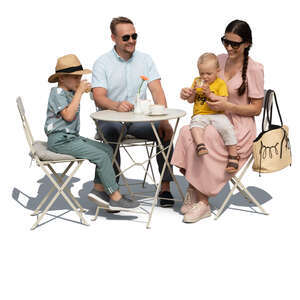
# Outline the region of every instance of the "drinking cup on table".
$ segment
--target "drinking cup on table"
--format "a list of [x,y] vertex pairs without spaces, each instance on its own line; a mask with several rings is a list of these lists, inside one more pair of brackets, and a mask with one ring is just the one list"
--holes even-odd
[[142,113],[146,115],[147,114],[149,113],[149,109],[151,101],[147,99],[142,99],[138,100],[140,101],[140,108]]
[[155,115],[164,114],[165,112],[165,107],[164,105],[152,104],[154,105],[150,105],[149,108],[149,114],[152,115],[150,114]]

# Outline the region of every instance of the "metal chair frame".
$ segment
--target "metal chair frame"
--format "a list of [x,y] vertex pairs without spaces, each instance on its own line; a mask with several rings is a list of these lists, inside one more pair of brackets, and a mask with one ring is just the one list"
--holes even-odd
[[[51,160],[43,160],[39,158],[35,149],[34,144],[35,142],[32,135],[25,113],[24,107],[22,101],[19,96],[16,101],[22,122],[26,138],[29,145],[30,150],[30,154],[33,160],[35,160],[38,167],[42,169],[50,181],[53,185],[49,191],[41,201],[34,211],[31,215],[34,216],[38,216],[36,221],[31,228],[32,230],[39,226],[41,221],[55,202],[60,194],[63,198],[77,215],[79,218],[81,223],[85,225],[89,225],[85,219],[83,214],[86,210],[81,206],[77,199],[73,196],[71,192],[67,187],[67,185],[71,180],[82,164],[86,159],[80,159],[72,158],[74,159]],[[60,176],[54,169],[52,165],[60,163],[69,163]],[[46,202],[50,196],[56,189],[57,191],[56,193],[48,203],[45,209],[41,212],[41,208]],[[76,162],[77,164],[66,180],[64,180],[64,177],[74,164]],[[48,168],[50,171],[49,173]]]
[[[95,139],[102,141],[108,144],[117,144],[116,150],[114,154],[114,158],[113,160],[116,165],[119,172],[115,177],[121,176],[128,191],[130,195],[134,198],[134,195],[130,189],[130,185],[135,185],[133,184],[129,184],[123,173],[127,171],[133,167],[138,166],[142,167],[145,171],[144,178],[142,184],[142,186],[144,189],[147,175],[156,187],[157,185],[156,180],[154,174],[153,167],[151,161],[153,150],[154,147],[156,147],[154,141],[150,141],[146,139],[140,139],[135,137],[131,135],[124,135],[124,126],[122,127],[122,131],[117,142],[108,142],[103,135],[102,131],[99,130],[97,122],[94,120],[96,128],[96,132]],[[148,159],[142,162],[137,162],[130,154],[127,148],[134,147],[141,147],[141,146],[146,148],[147,155]],[[124,150],[130,159],[133,164],[128,168],[122,171],[116,160],[117,152],[120,148]],[[92,92],[90,92],[90,98],[93,102],[94,100]],[[96,111],[100,111],[95,102]],[[152,178],[148,172],[150,166]],[[147,166],[145,169],[144,165],[147,161]],[[149,148],[151,149],[149,154]]]
[[[223,212],[232,195],[236,188],[237,189],[238,189],[244,197],[244,198],[250,202],[254,203],[260,210],[263,214],[268,215],[268,214],[263,208],[257,200],[249,191],[243,184],[241,181],[247,170],[248,170],[254,159],[253,155],[252,153],[245,166],[238,172],[239,176],[235,175],[230,179],[230,181],[233,185],[230,191],[219,209],[215,217],[215,220],[217,220]],[[265,129],[267,125],[267,120],[266,119],[264,124],[263,125]],[[272,102],[271,100],[269,105],[270,107],[272,106]],[[265,91],[265,96],[266,94],[266,89]],[[263,99],[263,103],[264,105],[264,101]]]

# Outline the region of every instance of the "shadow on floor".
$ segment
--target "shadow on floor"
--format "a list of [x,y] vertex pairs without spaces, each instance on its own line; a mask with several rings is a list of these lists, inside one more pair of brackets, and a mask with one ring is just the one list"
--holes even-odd
[[[223,213],[232,205],[236,207],[230,207],[230,209],[247,211],[256,213],[260,213],[255,210],[256,206],[252,202],[248,202],[241,193],[236,190],[230,199],[225,208]],[[216,210],[219,209],[230,191],[232,186],[228,182],[222,189],[217,196],[208,198],[211,205],[212,209]],[[247,189],[261,205],[262,205],[272,199],[272,196],[264,190],[254,186],[248,186]],[[188,184],[184,177],[185,176],[175,176],[185,195]],[[180,199],[179,194],[174,183],[172,183],[171,190],[172,188],[172,193],[175,198]],[[179,212],[182,202],[177,200],[174,206],[174,211]]]
[[[15,187],[12,192],[12,198],[25,208],[34,211],[38,205],[51,188],[52,184],[48,178],[45,176],[37,181],[39,187],[37,195],[28,195]],[[67,212],[71,211],[70,207],[62,196],[60,194],[47,214],[49,216],[53,218],[50,221],[57,218],[79,223],[71,219],[63,217]],[[96,211],[96,205],[88,200],[88,194],[93,186],[92,180],[84,183],[78,193],[79,197],[76,198],[83,207],[88,210],[85,214],[93,216]],[[145,197],[150,197],[154,195],[155,185],[146,183],[144,188],[142,185],[142,181],[135,179],[127,179],[133,193],[137,194],[136,199],[140,200]],[[244,208],[251,208],[252,212],[256,212],[253,208],[253,203],[249,203],[240,192],[232,196],[224,211],[232,204],[238,208],[231,208],[234,209],[247,210]],[[101,209],[98,217],[104,217],[113,220],[134,220],[138,218],[138,215],[130,215],[129,213],[113,214]],[[219,209],[230,190],[229,182],[227,183],[217,196],[210,198],[210,202],[213,208]],[[248,189],[251,194],[257,199],[260,204],[264,204],[272,198],[270,194],[263,190],[253,186],[248,187]],[[172,209],[176,212],[179,212],[182,202],[180,195],[173,181],[171,184],[171,191],[175,199],[178,199]],[[176,175],[176,178],[184,194],[188,185],[188,184],[184,177]],[[120,185],[121,193],[129,197],[130,196],[126,187],[121,180]],[[67,186],[70,191],[75,183],[81,180],[75,177],[73,177]],[[143,201],[143,206],[149,211],[151,207],[151,200]],[[68,210],[58,215],[52,213],[61,210]],[[56,194],[56,190],[50,195],[51,199]],[[47,206],[48,200],[44,206],[43,204],[42,210]],[[42,224],[50,222],[46,221]]]

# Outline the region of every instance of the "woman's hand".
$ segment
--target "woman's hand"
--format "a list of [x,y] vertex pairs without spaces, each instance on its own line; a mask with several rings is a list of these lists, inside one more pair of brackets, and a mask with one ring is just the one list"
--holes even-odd
[[227,97],[213,97],[213,95],[212,94],[211,98],[207,99],[207,103],[210,108],[215,111],[224,111],[228,110],[228,108],[230,104],[227,100]]
[[195,90],[191,88],[183,88],[180,93],[180,98],[184,100],[186,100],[192,96],[196,95],[195,94]]

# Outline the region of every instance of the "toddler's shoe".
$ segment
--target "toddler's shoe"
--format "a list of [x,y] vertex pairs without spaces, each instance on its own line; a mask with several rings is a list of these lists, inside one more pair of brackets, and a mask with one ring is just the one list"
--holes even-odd
[[202,156],[203,155],[208,154],[208,150],[205,144],[203,143],[201,143],[197,145],[196,148],[196,152],[198,156]]

